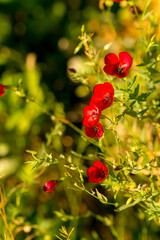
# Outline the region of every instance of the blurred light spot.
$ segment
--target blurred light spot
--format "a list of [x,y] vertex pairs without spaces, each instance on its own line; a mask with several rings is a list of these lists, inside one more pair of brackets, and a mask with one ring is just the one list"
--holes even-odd
[[34,70],[35,69],[36,59],[37,57],[35,53],[29,53],[26,58],[26,66],[28,70]]
[[66,7],[65,3],[59,1],[58,3],[58,1],[54,3],[52,7],[52,12],[55,17],[61,17],[59,18],[63,17],[66,12]]
[[11,53],[10,49],[6,47],[2,47],[0,53],[0,64],[6,64],[6,63],[8,59],[11,55]]
[[110,7],[114,4],[113,0],[106,0],[105,3],[106,6],[109,7]]
[[53,89],[57,91],[62,91],[64,87],[64,81],[62,79],[58,79],[54,81],[53,84]]
[[32,229],[31,226],[26,226],[28,225],[24,226],[24,227],[23,229],[25,233],[29,233]]
[[81,12],[78,10],[71,10],[67,12],[68,16],[68,17],[71,21],[75,20],[79,20],[81,16]]
[[135,44],[135,39],[127,37],[123,39],[124,45],[128,48],[133,48]]
[[73,0],[68,0],[68,2],[69,6],[73,9],[79,8],[81,3],[81,0],[75,0],[77,1]]
[[88,75],[87,78],[87,82],[92,85],[94,85],[97,81],[97,76],[93,75]]
[[119,3],[120,7],[124,8],[128,5],[127,1],[123,1]]
[[83,71],[81,70],[85,68],[85,65],[82,57],[78,56],[73,56],[75,57],[70,58],[67,63],[67,68],[69,69],[70,68],[74,68],[76,71],[81,72]]
[[75,90],[75,93],[77,97],[81,98],[86,97],[89,93],[90,92],[88,87],[84,85],[82,85],[78,86]]
[[104,46],[104,50],[108,50],[112,44],[112,42],[109,43]]
[[37,19],[43,19],[45,15],[44,10],[41,6],[36,6],[33,10],[32,12],[33,16]]
[[13,1],[11,0],[0,0],[0,3],[7,3]]
[[94,44],[96,48],[100,49],[104,47],[104,43],[102,39],[102,38],[97,35],[97,36],[94,37]]
[[62,138],[62,142],[65,147],[71,147],[73,144],[73,138],[70,136],[65,136]]
[[51,237],[52,236],[46,235],[44,236],[44,240],[52,240]]
[[7,155],[9,151],[9,146],[8,145],[4,143],[0,143],[0,157],[3,157]]
[[86,204],[83,202],[81,202],[79,210],[80,210],[80,214],[82,214],[86,213],[88,209]]
[[3,158],[2,160],[1,158],[0,165],[0,178],[3,178],[9,175],[14,173],[16,170],[18,166],[18,162],[17,159],[9,158],[11,159],[7,158]]
[[80,122],[81,121],[81,117],[80,114],[76,113],[78,112],[73,111],[69,111],[67,114],[67,119],[71,121],[72,122]]
[[60,38],[58,42],[58,46],[60,50],[64,51],[68,49],[69,47],[69,40],[68,39],[63,37],[64,38]]
[[5,38],[11,31],[11,25],[9,21],[8,16],[3,14],[0,14],[0,41],[4,39],[2,38]]
[[7,56],[8,58],[10,56],[11,52],[9,48],[7,47],[2,47],[1,49],[1,53]]
[[14,30],[15,34],[21,36],[25,34],[26,30],[26,26],[22,23],[18,23],[14,26]]
[[67,26],[68,29],[67,30],[69,35],[74,38],[78,38],[77,37],[80,33],[80,24],[79,24],[76,22],[72,20],[72,22],[69,22],[69,24]]
[[123,8],[119,9],[117,16],[118,16],[119,22],[123,25],[128,27],[133,31],[134,28],[130,27],[130,26],[132,23],[132,14],[129,13],[131,12],[127,9],[126,11],[126,8]]
[[26,20],[27,18],[26,12],[22,10],[18,10],[17,12],[16,10],[15,16],[16,20],[20,22],[22,22]]
[[98,20],[94,19],[91,19],[88,23],[87,25],[89,33],[90,32],[98,32],[99,28],[99,24]]
[[18,173],[18,177],[19,177],[21,181],[26,183],[29,184],[33,183],[34,175],[32,170],[32,166],[28,164],[24,165],[23,165]]
[[[104,43],[114,42],[114,41],[116,38],[116,32],[109,26],[105,24],[102,24],[100,27],[99,34],[101,38],[102,38]],[[111,13],[111,18],[112,18],[114,17]]]

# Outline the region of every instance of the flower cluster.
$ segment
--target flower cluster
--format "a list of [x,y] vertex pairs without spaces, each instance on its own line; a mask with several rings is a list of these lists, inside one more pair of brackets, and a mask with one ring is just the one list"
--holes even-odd
[[[93,95],[88,106],[84,107],[83,112],[84,116],[82,121],[85,128],[85,132],[87,136],[92,138],[97,137],[99,140],[102,136],[104,131],[102,126],[99,122],[101,115],[102,111],[107,108],[111,106],[114,100],[114,89],[111,83],[106,82],[103,84],[98,84],[94,87],[93,91]],[[105,61],[104,72],[110,75],[116,76],[122,78],[128,75],[129,73],[128,71],[132,64],[132,58],[129,53],[125,52],[119,52],[119,59],[115,54],[111,53],[105,56]],[[103,181],[107,178],[109,172],[108,167],[104,164],[103,164],[98,160],[94,162],[93,166],[89,167],[87,171],[88,181],[92,183],[99,183]],[[43,187],[44,192],[53,193],[60,181],[56,180],[47,181]],[[4,94],[5,88],[0,88],[0,93]],[[75,72],[74,68],[69,70],[73,73]],[[0,85],[0,87],[2,86],[4,85]]]
[[[99,140],[102,136],[104,131],[103,127],[99,122],[102,110],[106,109],[106,108],[110,107],[113,102],[114,98],[114,89],[111,83],[107,82],[105,83],[96,85],[93,90],[93,95],[90,102],[88,106],[86,106],[83,110],[84,117],[82,122],[85,127],[85,132],[87,136],[92,138],[97,137]],[[113,53],[106,55],[104,61],[105,61],[105,65],[103,69],[105,73],[122,78],[126,77],[129,73],[128,71],[130,68],[132,64],[132,58],[130,54],[126,52],[120,52],[119,54],[119,58]]]
[[111,84],[108,82],[105,83],[96,85],[93,90],[93,95],[90,102],[88,106],[86,106],[83,110],[84,117],[82,122],[85,127],[85,131],[86,135],[92,138],[97,137],[99,140],[102,136],[104,131],[103,128],[103,127],[99,122],[102,110],[103,110],[109,107],[113,103],[114,97],[114,90],[112,84]]
[[[104,181],[107,177],[109,172],[108,167],[104,164],[103,164],[98,160],[93,163],[93,166],[89,167],[87,171],[88,181],[92,183],[99,183]],[[61,180],[51,180],[47,182],[46,182],[43,187],[43,190],[48,193],[53,193],[58,185],[59,185],[60,181]]]

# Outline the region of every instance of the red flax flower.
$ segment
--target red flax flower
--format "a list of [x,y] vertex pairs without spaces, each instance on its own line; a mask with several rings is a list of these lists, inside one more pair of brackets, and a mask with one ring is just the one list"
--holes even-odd
[[109,107],[113,103],[114,97],[114,90],[112,85],[108,82],[107,82],[103,84],[99,84],[94,87],[93,92],[93,98],[92,96],[90,104],[92,107],[92,105],[96,105],[99,109],[103,110]]
[[4,85],[0,84],[0,96],[3,96],[6,89],[6,87]]
[[50,193],[54,192],[55,189],[59,183],[59,181],[57,180],[51,180],[47,182],[46,182],[43,187],[43,190],[46,192]]
[[83,125],[87,127],[94,127],[98,122],[100,118],[101,112],[101,110],[96,106],[86,106],[86,108],[85,106],[83,110],[84,116],[83,121]]
[[104,130],[103,131],[103,126],[99,123],[98,123],[93,127],[85,127],[85,133],[88,137],[92,138],[97,137],[99,139],[102,137]]
[[103,181],[107,178],[109,170],[108,169],[106,165],[101,163],[100,161],[95,161],[93,165],[93,167],[88,168],[87,173],[88,177],[88,181],[92,183],[99,183]]
[[123,0],[121,0],[112,0],[115,2],[119,2]]
[[[132,7],[129,8],[131,9],[129,9],[132,14],[135,15],[136,15],[136,11],[137,11],[137,12],[139,15],[143,13],[142,12],[141,9],[137,6],[136,5],[134,9],[133,5]],[[135,9],[136,9],[136,10],[135,10]]]
[[128,71],[132,64],[132,58],[130,54],[126,52],[120,52],[119,55],[119,60],[118,58],[115,54],[111,53],[105,56],[104,62],[105,60],[105,65],[103,69],[105,73],[116,76],[120,78],[122,78],[126,77],[129,73]]

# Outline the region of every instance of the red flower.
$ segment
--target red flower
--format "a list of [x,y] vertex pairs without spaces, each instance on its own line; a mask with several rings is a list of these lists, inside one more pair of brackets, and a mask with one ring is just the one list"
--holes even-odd
[[46,182],[43,187],[43,190],[46,192],[50,193],[54,192],[55,189],[59,183],[59,181],[57,180],[51,180],[47,182]]
[[99,140],[102,136],[104,131],[103,129],[103,126],[99,123],[98,123],[93,127],[85,127],[85,132],[88,137],[92,138],[97,137]]
[[103,181],[107,178],[109,170],[108,169],[106,165],[101,163],[100,161],[95,161],[93,165],[93,167],[88,168],[87,173],[88,177],[88,181],[92,183],[99,183]]
[[76,73],[76,70],[74,68],[70,68],[68,69],[70,73]]
[[123,0],[121,0],[112,0],[115,2],[119,2]]
[[6,89],[6,87],[4,85],[0,84],[0,96],[3,96]]
[[96,106],[86,106],[83,110],[84,116],[83,121],[83,125],[87,127],[94,127],[98,122],[100,118],[101,112],[101,110]]
[[103,84],[99,84],[94,87],[93,91],[93,95],[94,95],[91,99],[90,105],[93,106],[91,105],[96,105],[99,109],[103,110],[109,107],[113,103],[114,97],[114,90],[112,85],[108,82],[107,82]]
[[120,53],[119,54],[119,60],[118,58],[115,54],[111,53],[105,56],[105,64],[104,69],[103,69],[105,73],[116,76],[120,78],[123,78],[129,74],[129,72],[128,71],[132,64],[132,58],[130,54],[126,52],[122,52]]
[[[141,9],[137,6],[134,7],[136,8],[132,7],[134,6],[130,7],[130,9],[129,9],[132,14],[135,15],[136,13],[136,11],[137,11],[137,12],[139,15],[143,13],[142,12]],[[135,8],[137,9],[136,10],[135,12]]]

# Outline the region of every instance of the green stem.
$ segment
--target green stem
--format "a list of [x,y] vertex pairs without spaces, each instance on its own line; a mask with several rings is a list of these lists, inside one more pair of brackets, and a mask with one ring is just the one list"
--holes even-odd
[[[84,191],[93,197],[99,200],[100,201],[101,201],[98,197],[93,194],[86,189],[83,189],[83,191]],[[107,202],[107,205],[111,205],[115,206],[115,203],[111,203]]]

